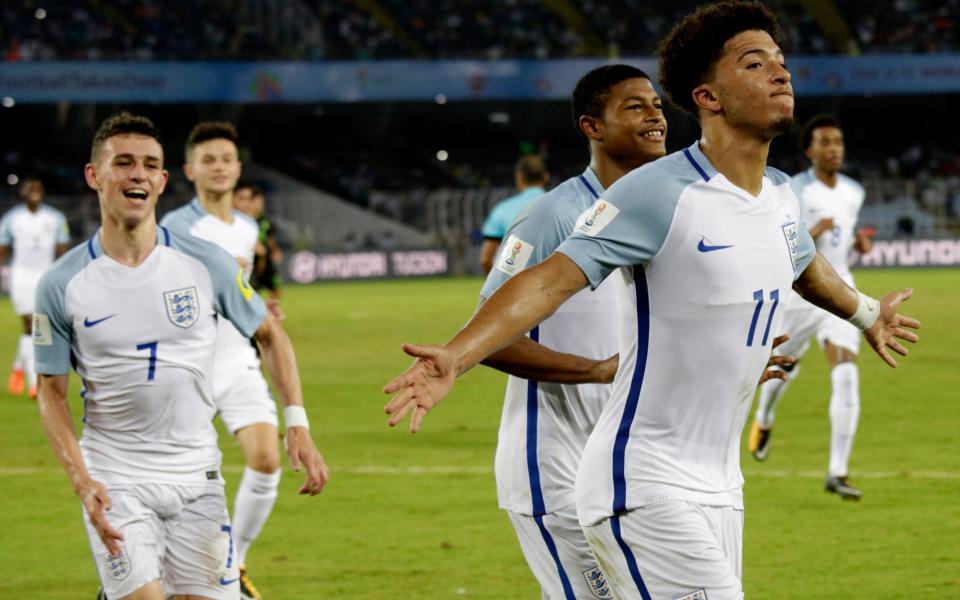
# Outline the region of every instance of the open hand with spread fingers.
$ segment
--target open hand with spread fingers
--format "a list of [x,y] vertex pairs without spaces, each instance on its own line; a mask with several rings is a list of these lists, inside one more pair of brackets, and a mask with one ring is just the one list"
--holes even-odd
[[383,388],[384,393],[395,395],[385,406],[385,413],[391,416],[388,422],[391,427],[397,426],[409,413],[411,415],[410,428],[411,433],[417,432],[427,412],[437,405],[452,389],[457,373],[453,353],[441,346],[430,345],[403,344],[403,351],[417,360],[405,371],[396,377]]
[[888,293],[880,299],[880,313],[875,323],[864,331],[864,335],[871,346],[888,365],[895,368],[897,363],[888,350],[892,350],[902,356],[908,356],[908,350],[897,339],[913,343],[920,341],[918,335],[907,329],[919,329],[921,325],[918,320],[899,314],[898,311],[901,303],[913,296],[913,290],[909,288],[901,291]]

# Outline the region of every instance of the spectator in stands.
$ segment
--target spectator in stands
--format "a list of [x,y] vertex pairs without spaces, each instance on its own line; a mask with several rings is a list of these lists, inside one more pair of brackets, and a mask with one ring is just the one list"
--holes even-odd
[[545,187],[549,179],[549,174],[542,159],[536,155],[526,155],[518,161],[515,168],[515,183],[519,193],[507,198],[496,205],[488,216],[482,227],[483,242],[480,253],[480,262],[485,275],[491,270],[495,255],[505,233],[510,227],[517,215],[529,204],[545,192]]

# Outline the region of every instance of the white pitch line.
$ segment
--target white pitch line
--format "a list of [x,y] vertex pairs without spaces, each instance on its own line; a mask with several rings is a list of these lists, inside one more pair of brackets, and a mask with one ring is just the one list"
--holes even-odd
[[[342,473],[354,475],[406,475],[412,476],[431,475],[493,475],[493,469],[489,467],[471,466],[408,466],[404,467],[373,465],[333,468],[332,473]],[[934,480],[960,480],[960,471],[906,471],[854,471],[851,476],[855,479],[911,479]],[[748,470],[744,472],[745,477],[819,479],[825,476],[824,472],[813,470]],[[63,472],[58,468],[48,467],[30,467],[0,466],[0,476],[27,476],[45,474],[59,474]],[[243,465],[227,465],[222,468],[223,473],[238,474],[243,472]]]

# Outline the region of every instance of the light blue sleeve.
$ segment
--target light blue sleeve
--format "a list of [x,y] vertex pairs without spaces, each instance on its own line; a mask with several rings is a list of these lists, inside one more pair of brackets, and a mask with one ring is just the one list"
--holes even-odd
[[73,326],[65,305],[66,289],[69,282],[91,261],[84,244],[67,252],[42,276],[37,286],[35,309],[33,320],[33,338],[36,373],[46,375],[63,375],[69,373],[71,366],[71,342],[73,334]]
[[796,280],[809,265],[815,257],[817,251],[814,240],[806,228],[800,227],[798,233],[799,237],[798,242],[797,257],[794,270],[794,280]]
[[494,264],[481,291],[481,297],[488,298],[513,275],[502,268],[503,253],[507,242],[515,237],[521,242],[532,246],[532,253],[523,268],[528,268],[541,262],[551,255],[572,230],[580,211],[578,206],[572,202],[570,198],[555,193],[563,188],[557,188],[554,192],[548,193],[535,200],[522,211],[506,233],[498,251]]
[[646,263],[659,251],[671,226],[678,201],[684,189],[696,180],[696,174],[688,166],[678,164],[674,158],[683,154],[677,153],[632,171],[612,185],[595,204],[586,210],[578,219],[573,234],[556,249],[576,263],[589,280],[591,287],[596,288],[609,273],[622,266],[631,266]]
[[483,225],[481,231],[482,236],[486,238],[500,239],[504,238],[507,229],[511,223],[505,223],[504,215],[505,207],[505,201],[496,205],[488,216]]
[[188,236],[195,222],[203,216],[189,203],[185,205],[166,213],[160,222],[160,226],[167,228],[171,232],[180,236]]
[[64,244],[68,244],[71,240],[68,223],[62,212],[57,211],[56,243],[59,245]]
[[13,240],[11,229],[11,224],[13,212],[18,209],[14,208],[6,212],[0,220],[0,246],[12,246]]
[[190,235],[181,235],[171,232],[171,243],[172,247],[200,261],[207,269],[211,277],[215,294],[214,304],[216,312],[228,318],[245,337],[251,337],[266,317],[266,308],[262,299],[249,284],[246,276],[234,257],[216,245]]

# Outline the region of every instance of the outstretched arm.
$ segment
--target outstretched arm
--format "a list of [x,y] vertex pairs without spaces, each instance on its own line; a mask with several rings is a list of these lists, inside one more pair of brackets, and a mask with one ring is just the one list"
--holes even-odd
[[847,285],[837,274],[829,263],[818,253],[794,284],[794,289],[808,301],[842,318],[849,320],[863,331],[868,342],[886,363],[894,368],[898,365],[887,349],[904,356],[909,352],[895,337],[915,344],[919,340],[918,336],[905,328],[919,329],[920,321],[897,313],[900,303],[912,297],[913,289],[889,293],[877,301],[862,294]]
[[385,412],[391,416],[389,424],[395,427],[406,415],[411,414],[411,432],[417,431],[426,413],[439,403],[452,388],[455,378],[495,352],[511,344],[555,311],[564,301],[587,285],[587,278],[573,261],[561,253],[554,253],[547,260],[514,276],[484,303],[466,326],[444,346],[404,344],[404,351],[417,359],[413,365],[386,385],[383,392],[395,395],[385,407]]
[[321,492],[329,477],[329,471],[322,456],[316,448],[311,437],[303,403],[299,372],[293,347],[287,334],[276,318],[269,313],[253,335],[259,344],[272,380],[283,403],[286,428],[285,446],[294,470],[299,471],[302,465],[306,468],[307,474],[306,481],[300,489],[301,494],[315,495]]
[[107,489],[101,482],[92,479],[84,463],[71,416],[67,399],[68,375],[39,375],[39,386],[37,399],[44,430],[56,457],[63,467],[75,492],[80,498],[91,523],[111,555],[116,556],[120,553],[123,535],[114,529],[107,520],[105,513],[112,505]]

